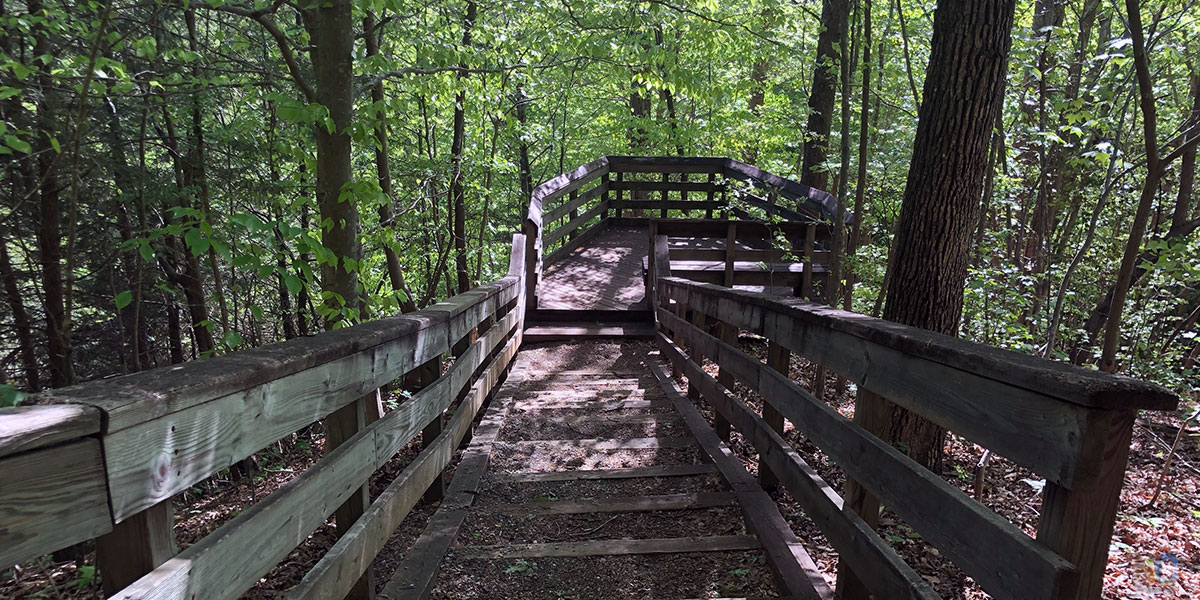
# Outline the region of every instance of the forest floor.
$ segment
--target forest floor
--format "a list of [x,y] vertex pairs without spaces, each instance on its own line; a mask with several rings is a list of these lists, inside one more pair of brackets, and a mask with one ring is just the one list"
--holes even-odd
[[[1185,433],[1160,496],[1154,506],[1147,506],[1160,477],[1163,463],[1182,421],[1179,414],[1144,416],[1138,418],[1106,573],[1104,597],[1108,599],[1200,598],[1200,432],[1193,428]],[[234,477],[227,470],[175,498],[176,534],[181,550],[203,537],[313,464],[319,458],[323,437],[318,425],[258,453],[259,470],[254,476]],[[0,568],[0,600],[43,598],[62,600],[102,598],[90,542],[75,550],[77,557],[58,560],[49,555],[25,564]],[[883,536],[945,598],[977,599],[990,597],[912,530],[886,511],[880,519]],[[1009,461],[994,455],[986,471],[983,503],[1031,534],[1037,530],[1042,480]],[[252,600],[282,597],[334,542],[333,522],[326,522],[243,597]],[[376,582],[386,582],[437,507],[422,501],[394,534],[372,568]],[[784,490],[773,495],[831,584],[836,576],[836,554]],[[981,448],[956,436],[948,436],[942,477],[973,497]],[[789,424],[786,436],[807,460],[840,494],[845,479],[840,470]],[[420,448],[415,440],[372,478],[372,493],[378,493],[411,461]],[[853,413],[853,392],[850,386],[834,395],[835,379],[829,376],[826,397],[845,417]],[[732,444],[750,472],[757,473],[757,460],[751,447],[734,432]],[[811,382],[814,370],[807,361],[792,357],[792,377]],[[740,340],[744,350],[765,359],[766,342],[746,335]],[[752,406],[761,407],[761,400],[740,385],[734,391]],[[701,405],[710,420],[712,411]],[[715,374],[716,365],[705,366]]]

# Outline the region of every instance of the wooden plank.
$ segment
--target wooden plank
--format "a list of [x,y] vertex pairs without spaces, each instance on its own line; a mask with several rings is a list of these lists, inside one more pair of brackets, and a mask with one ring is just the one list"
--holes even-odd
[[[589,245],[589,243],[609,229],[610,225],[609,221],[602,219],[600,221],[589,227],[575,238],[563,244],[545,257],[545,264],[550,265],[555,263],[571,254],[576,249]],[[602,208],[608,205],[601,203]]]
[[103,591],[106,597],[112,596],[164,563],[178,552],[173,533],[174,521],[173,500],[166,500],[129,518],[114,526],[113,530],[96,538],[96,566],[100,570]]
[[512,338],[482,377],[474,384],[443,432],[416,457],[380,495],[363,516],[321,559],[287,595],[290,600],[306,599],[341,600],[349,590],[348,583],[357,579],[370,565],[373,559],[383,548],[391,534],[401,523],[422,496],[421,492],[429,486],[453,459],[454,452],[469,431],[473,419],[515,356],[519,343],[518,338]]
[[751,194],[744,193],[737,196],[737,199],[752,206],[763,210],[768,214],[792,221],[799,222],[807,222],[813,220],[813,216],[808,215],[792,210]]
[[[760,540],[769,565],[781,589],[785,592],[802,598],[832,600],[834,593],[825,581],[820,570],[796,537],[774,502],[757,484],[738,458],[721,439],[665,370],[661,364],[655,363],[650,366],[665,393],[670,397],[705,452],[734,491],[748,528]],[[660,342],[667,337],[660,334]]]
[[534,230],[534,237],[541,239],[540,231],[542,227],[543,206],[557,198],[581,187],[588,182],[610,171],[607,157],[602,157],[596,160],[559,175],[535,187],[531,194],[525,220],[532,225]]
[[101,412],[94,407],[78,405],[54,405],[52,406],[20,406],[0,408],[0,457],[6,456],[71,440],[99,433],[101,429]]
[[[122,598],[181,598],[196,595],[219,600],[237,598],[309,535],[369,477],[371,473],[388,460],[428,422],[432,415],[443,411],[445,399],[456,397],[449,384],[428,387],[412,399],[360,431],[273,493],[121,592]],[[467,357],[474,351],[479,351],[493,340],[486,336],[479,339],[456,364],[473,364]],[[454,381],[458,376],[449,372],[438,381]],[[502,328],[492,327],[489,334]]]
[[1098,422],[1092,429],[1102,436],[1104,462],[1099,480],[1088,488],[1070,490],[1050,482],[1045,483],[1037,540],[1057,552],[1077,567],[1080,573],[1080,585],[1072,599],[1089,600],[1101,597],[1109,551],[1130,449],[1132,432],[1136,411],[1107,411],[1093,415]]
[[727,159],[711,157],[690,157],[668,156],[661,157],[627,156],[606,156],[611,171],[619,173],[719,173],[723,171]]
[[509,382],[502,387],[492,405],[486,412],[456,470],[446,499],[440,506],[421,535],[415,542],[381,593],[381,598],[392,600],[406,598],[419,599],[428,597],[442,559],[453,544],[473,502],[480,482],[487,468],[494,444],[502,428],[512,402],[512,395],[524,369],[515,369]]
[[879,598],[932,600],[939,597],[925,581],[857,514],[843,511],[843,502],[833,489],[779,434],[734,395],[690,361],[685,361],[682,349],[672,344],[668,345],[666,336],[660,336],[659,342],[664,354],[701,388],[704,398],[736,426],[745,439],[759,452],[759,468],[769,467],[807,515],[822,531],[841,559],[853,565],[862,572],[870,590]]
[[[939,344],[952,338],[806,302],[734,290],[671,278],[666,285],[669,295],[676,299],[687,297],[688,305],[768,338],[850,379],[864,388],[897,403],[1064,486],[1084,485],[1096,477],[1099,449],[1088,445],[1088,408],[1031,389],[1017,366],[1010,374],[995,373],[996,379],[933,359],[944,355]],[[917,339],[925,339],[929,345],[919,349],[911,344]],[[896,333],[892,338],[871,333],[877,329]],[[896,340],[900,335],[913,336],[902,343]]]
[[544,423],[568,424],[581,426],[602,424],[607,425],[635,425],[639,424],[672,426],[681,424],[679,416],[675,414],[617,415],[600,413],[602,414],[585,414],[577,416],[539,416],[538,421]]
[[731,492],[701,492],[628,497],[598,498],[583,500],[558,500],[543,502],[530,502],[490,505],[477,508],[477,512],[488,512],[538,516],[551,515],[633,512],[642,512],[688,510],[721,507],[736,504],[736,495]]
[[[643,181],[620,181],[609,183],[613,190],[621,190],[655,192],[684,191],[697,192],[720,191],[724,186],[716,183],[700,182]],[[632,208],[631,203],[646,202],[660,204],[669,202],[664,200],[654,201],[648,200],[644,201],[623,201],[613,207]],[[707,204],[707,202],[695,202],[694,205]],[[680,204],[690,204],[684,202]]]
[[525,329],[525,337],[529,342],[557,339],[575,339],[583,337],[652,337],[654,332],[652,326],[648,323],[635,323],[604,325],[578,324],[574,325],[564,323],[552,325],[533,325]]
[[550,246],[562,239],[570,233],[578,229],[585,224],[593,219],[597,219],[607,207],[602,204],[598,204],[590,209],[586,212],[572,219],[562,226],[544,234],[543,242],[545,246]]
[[[111,433],[195,406],[235,396],[240,398],[259,393],[265,386],[304,386],[310,376],[322,381],[332,373],[354,368],[363,354],[378,362],[386,361],[388,379],[358,386],[348,386],[362,393],[345,393],[350,398],[361,396],[448,349],[440,349],[442,335],[451,320],[467,321],[468,315],[481,317],[517,296],[519,276],[509,275],[496,282],[476,287],[472,295],[455,297],[422,311],[380,319],[354,326],[217,357],[158,368],[137,373],[48,391],[28,398],[25,404],[84,404],[97,407],[106,414],[105,434]],[[413,343],[420,339],[421,356],[413,357]],[[329,372],[319,375],[304,373],[323,366]],[[341,384],[340,378],[330,383]]]
[[992,347],[957,338],[830,308],[824,309],[799,301],[781,301],[788,314],[827,326],[904,352],[910,355],[956,368],[965,372],[1033,390],[1069,403],[1090,407],[1119,410],[1134,409],[1173,410],[1177,408],[1178,396],[1160,386],[1147,382]]
[[[768,347],[767,363],[769,367],[785,375],[790,377],[790,353],[787,349],[772,341]],[[785,418],[768,402],[762,405],[762,419],[773,431],[782,436],[785,430]],[[760,461],[759,470],[759,482],[766,489],[774,489],[777,485],[779,480],[769,466]]]
[[[717,202],[677,200],[625,200],[611,204],[613,208],[640,210],[657,210],[661,211],[672,210],[686,211],[697,210],[711,210],[721,208],[721,204]],[[660,214],[659,218],[667,218]],[[701,185],[696,182],[691,185]],[[664,192],[669,188],[663,187]]]
[[579,195],[570,201],[555,208],[546,213],[543,220],[544,223],[552,223],[568,215],[582,207],[595,198],[604,194],[609,189],[602,183]]
[[660,309],[660,319],[692,344],[700,345],[705,355],[722,365],[771,403],[841,467],[847,476],[855,479],[980,584],[988,593],[1000,598],[1060,598],[1074,589],[1077,578],[1073,565],[1035,541],[1010,522],[970,498],[877,437],[857,427],[830,406],[816,398],[788,378],[746,354]]
[[51,447],[32,450],[0,459],[0,532],[0,566],[23,563],[55,550],[98,536],[112,529],[99,440],[86,438]]
[[641,539],[613,539],[570,542],[510,544],[493,546],[467,546],[456,549],[455,553],[459,558],[490,559],[494,560],[501,559],[561,557],[577,557],[710,552],[756,550],[760,547],[757,539],[750,535],[730,535],[726,536],[696,536],[673,538]]
[[664,400],[616,400],[612,401],[594,400],[577,400],[566,398],[548,400],[526,401],[520,401],[515,404],[514,409],[523,411],[554,409],[569,409],[601,411],[611,411],[631,409],[652,409],[670,407],[670,403]]
[[495,442],[498,447],[512,447],[518,452],[527,453],[536,448],[562,449],[581,448],[600,451],[626,449],[658,449],[687,448],[695,445],[695,440],[689,437],[644,437],[640,438],[600,438],[565,440],[533,440],[510,442]]
[[714,468],[712,464],[685,464],[683,465],[662,465],[646,467],[637,467],[564,471],[536,472],[520,472],[496,475],[495,479],[515,483],[528,483],[591,480],[626,479],[657,477],[675,477],[705,475],[713,472]]
[[833,217],[837,212],[837,200],[829,193],[789,179],[784,178],[739,161],[728,159],[724,171],[724,175],[730,178],[749,182],[754,185],[777,192],[784,197],[800,203],[805,207],[827,217]]
[[[449,350],[449,339],[438,338],[426,348],[400,344],[386,351],[362,353],[277,381],[110,434],[105,439],[105,453],[114,514],[118,521],[167,498],[244,457],[355,400],[379,386],[394,380],[414,366],[413,355],[426,360],[432,349]],[[462,390],[470,373],[463,368],[453,368],[438,384],[430,387],[426,395],[437,395],[437,402],[419,405],[433,411],[443,410],[451,403],[450,388]],[[422,427],[435,413],[416,412],[410,405],[383,417],[387,420],[420,419]],[[516,322],[518,315],[511,311],[486,338],[493,346]],[[476,347],[467,359],[477,367],[484,355],[481,347]],[[445,329],[452,325],[443,320]]]

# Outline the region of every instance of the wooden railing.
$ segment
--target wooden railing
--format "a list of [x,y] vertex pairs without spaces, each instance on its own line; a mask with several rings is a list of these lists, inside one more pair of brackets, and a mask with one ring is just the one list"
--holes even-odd
[[[530,308],[537,308],[537,288],[544,263],[551,263],[581,246],[600,231],[596,225],[629,215],[648,213],[661,219],[694,217],[753,220],[756,214],[802,226],[820,219],[829,220],[834,214],[837,202],[830,194],[728,158],[606,156],[551,179],[536,187],[531,196],[523,231],[526,237],[527,295]],[[732,182],[744,183],[731,198],[730,191]]]
[[[0,412],[0,564],[14,564],[81,541],[97,538],[97,557],[108,591],[120,590],[120,598],[238,598],[364,486],[373,473],[424,430],[423,449],[290,593],[289,598],[343,598],[357,583],[394,529],[450,462],[478,410],[508,368],[520,344],[524,318],[525,237],[516,234],[507,276],[423,310],[270,346],[53,391],[31,398],[29,405]],[[358,415],[343,441],[312,466],[181,553],[173,556],[171,497],[286,436],[348,408]],[[410,398],[370,423],[365,402],[377,400],[376,391],[453,351],[453,365]],[[447,410],[457,403],[451,419],[442,427]]]
[[[799,300],[746,292],[671,277],[665,237],[655,239],[655,306],[661,349],[726,423],[731,423],[758,452],[762,472],[785,487],[822,531],[844,561],[838,586],[850,591],[860,585],[878,598],[935,598],[935,594],[873,529],[878,505],[865,500],[857,515],[781,436],[785,418],[842,468],[848,477],[898,516],[995,597],[1017,599],[1099,599],[1136,410],[1174,410],[1178,399],[1159,386],[1018,354]],[[796,353],[857,383],[861,392],[888,399],[1046,478],[1036,539],[918,464],[808,392],[788,376],[789,353]],[[767,363],[748,355],[736,343],[738,331],[751,332],[770,341]],[[761,415],[730,392],[736,378],[765,400]],[[705,358],[720,366],[714,379],[700,367]]]

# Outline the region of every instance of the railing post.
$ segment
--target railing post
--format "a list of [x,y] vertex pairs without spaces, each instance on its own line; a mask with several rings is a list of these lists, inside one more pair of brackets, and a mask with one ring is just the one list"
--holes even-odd
[[[883,437],[885,424],[884,420],[887,414],[886,401],[878,395],[860,388],[855,402],[854,423],[876,437]],[[871,529],[877,528],[879,515],[879,500],[866,491],[856,480],[848,478],[845,484],[843,511],[857,513]],[[846,561],[839,559],[836,589],[839,600],[869,600],[870,593]]]
[[[712,202],[714,202],[715,195],[713,189],[711,188],[707,191],[706,199],[710,207]],[[710,220],[714,218],[714,212],[712,208],[706,208],[705,218]],[[714,184],[716,174],[710,172],[707,179],[709,184]]]
[[1100,448],[1097,479],[1075,489],[1067,489],[1048,480],[1043,489],[1042,510],[1036,539],[1076,566],[1079,576],[1079,584],[1075,594],[1067,597],[1077,600],[1096,600],[1101,599],[1105,570],[1129,454],[1136,410],[1101,410],[1089,415],[1084,445]]
[[[661,193],[661,201],[665,204],[669,199],[669,193],[665,186]],[[668,209],[664,207],[660,211],[660,218],[664,219],[668,218]],[[662,178],[662,182],[665,184],[669,182],[669,172],[664,172],[661,174]]]
[[[683,203],[687,201],[688,192],[686,188],[686,184],[689,178],[688,174],[686,172],[680,174],[680,183],[685,185],[681,186],[680,194],[680,198]],[[691,216],[691,211],[684,208],[683,215],[689,219]]]
[[600,184],[602,187],[600,198],[601,205],[606,207],[601,212],[601,218],[605,220],[609,218],[608,206],[609,198],[609,188],[610,174],[606,172],[601,176],[601,180]]
[[[577,190],[571,190],[568,195],[568,204],[572,203],[577,199],[578,195]],[[578,209],[572,209],[569,213],[568,222],[572,221],[578,217]],[[575,239],[577,234],[578,228],[577,228],[568,232],[568,241]]]
[[541,227],[530,219],[526,219],[523,226],[523,231],[525,244],[524,261],[525,293],[525,309],[536,309],[538,305],[537,287],[540,276],[541,248]]
[[104,597],[114,596],[120,591],[165,562],[178,552],[172,530],[174,525],[172,499],[167,499],[116,524],[110,532],[96,538],[96,562],[101,574]]
[[[624,194],[624,190],[619,187],[616,191],[616,202],[618,206],[615,210],[615,214],[617,218],[621,218],[623,215],[623,211],[619,206],[623,199]],[[624,177],[625,173],[619,170],[616,174],[616,181],[619,183],[624,182]],[[632,193],[630,195],[632,199]]]
[[[768,349],[767,366],[786,376],[790,376],[790,351],[776,342],[771,340]],[[782,436],[784,432],[784,417],[768,402],[763,401],[762,418],[774,431]],[[758,468],[760,485],[767,489],[773,489],[778,486],[779,480],[776,474],[771,471],[769,467],[760,460]]]
[[[324,421],[325,435],[325,451],[326,455],[353,436],[366,426],[367,408],[367,397],[360,397],[355,401],[331,413]],[[369,483],[365,481],[335,512],[336,529],[338,537],[346,534],[370,504]],[[367,569],[355,584],[345,598],[352,600],[370,600],[374,598],[374,579],[372,569]]]

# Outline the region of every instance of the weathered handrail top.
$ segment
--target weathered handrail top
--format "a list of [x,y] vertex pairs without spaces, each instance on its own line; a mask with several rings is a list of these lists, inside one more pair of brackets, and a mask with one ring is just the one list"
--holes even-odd
[[762,308],[749,317],[769,325],[771,312],[785,313],[794,319],[851,335],[923,359],[1035,392],[1065,402],[1090,408],[1173,410],[1178,407],[1178,397],[1162,386],[1139,380],[1030,356],[860,314],[841,310],[795,298],[785,298],[759,292],[742,291],[676,277],[661,277],[660,282]]
[[[437,327],[520,283],[520,274],[510,274],[496,281],[483,285],[417,312],[377,319],[349,327],[211,358],[162,367],[128,375],[52,390],[26,398],[23,405],[48,405],[79,404],[97,407],[104,412],[103,433],[108,433],[276,380],[387,343]],[[442,339],[440,344],[448,346],[452,341]]]
[[74,439],[99,433],[102,425],[101,412],[94,407],[78,405],[55,405],[53,406],[19,406],[0,408],[0,457],[47,446]]
[[[837,200],[832,194],[763,170],[757,167],[726,157],[626,156],[605,156],[552,178],[535,187],[531,195],[527,218],[540,229],[543,203],[561,196],[595,178],[610,172],[684,172],[717,173],[726,177],[770,189],[785,198],[797,202],[807,209],[830,219],[837,212]],[[847,224],[853,220],[848,213],[845,217]]]

